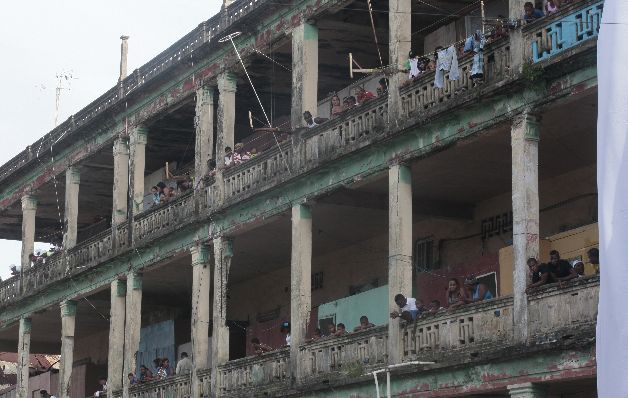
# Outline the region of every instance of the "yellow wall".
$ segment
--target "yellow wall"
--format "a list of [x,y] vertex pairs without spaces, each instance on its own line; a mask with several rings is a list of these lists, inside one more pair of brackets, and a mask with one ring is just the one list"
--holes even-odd
[[[586,253],[590,248],[598,246],[599,237],[598,228],[598,224],[595,223],[553,235],[540,241],[540,262],[549,262],[549,252],[556,249],[560,254],[562,258],[567,260],[582,259],[586,263],[588,260]],[[507,295],[513,293],[513,250],[512,246],[502,248],[499,252],[500,274],[500,295]]]

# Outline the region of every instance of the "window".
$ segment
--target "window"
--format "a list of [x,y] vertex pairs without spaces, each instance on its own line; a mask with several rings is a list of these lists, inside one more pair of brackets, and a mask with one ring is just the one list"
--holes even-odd
[[496,272],[490,272],[490,273],[479,275],[477,277],[478,282],[482,283],[486,285],[488,289],[493,295],[493,297],[498,297],[497,292],[497,277]]
[[323,288],[324,276],[324,272],[320,271],[322,272],[313,273],[311,277],[311,289],[314,290],[321,289]]
[[425,272],[439,267],[438,258],[438,248],[433,238],[423,239],[417,240],[415,244],[414,257],[415,268],[417,272]]

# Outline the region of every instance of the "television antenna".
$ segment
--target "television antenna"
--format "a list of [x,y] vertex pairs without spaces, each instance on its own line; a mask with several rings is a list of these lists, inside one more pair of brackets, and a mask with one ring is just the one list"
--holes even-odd
[[63,90],[71,91],[71,81],[77,79],[73,75],[73,70],[68,71],[61,71],[56,74],[57,84],[55,91],[55,106],[54,127],[57,127],[61,104],[61,94]]

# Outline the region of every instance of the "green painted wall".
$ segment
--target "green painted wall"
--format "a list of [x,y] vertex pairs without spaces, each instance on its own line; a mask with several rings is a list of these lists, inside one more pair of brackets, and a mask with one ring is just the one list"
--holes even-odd
[[352,331],[354,327],[359,325],[359,320],[362,315],[366,315],[371,323],[378,325],[383,325],[388,323],[388,286],[386,285],[365,292],[320,305],[318,309],[318,320],[335,316],[336,323],[344,323],[348,331]]

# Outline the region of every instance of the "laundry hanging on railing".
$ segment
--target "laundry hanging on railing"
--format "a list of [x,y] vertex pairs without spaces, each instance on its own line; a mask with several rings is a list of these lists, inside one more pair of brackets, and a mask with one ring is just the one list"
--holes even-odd
[[445,71],[449,72],[449,80],[455,81],[459,79],[460,75],[457,56],[455,46],[452,45],[445,49],[439,49],[437,52],[436,68],[434,86],[438,88],[444,88],[444,81]]
[[473,51],[474,53],[473,61],[471,71],[471,79],[483,79],[484,62],[483,51],[486,42],[484,34],[478,29],[476,32],[468,37],[465,42],[464,49],[465,52]]

